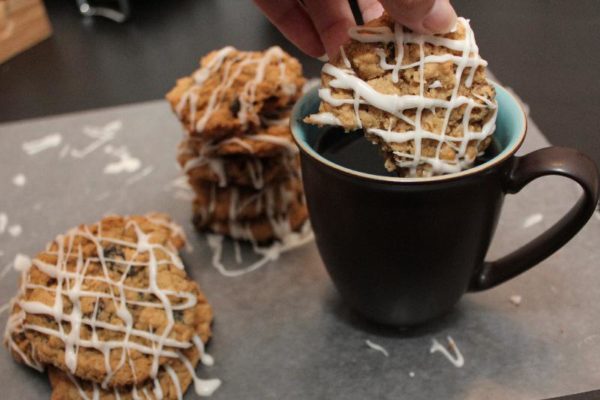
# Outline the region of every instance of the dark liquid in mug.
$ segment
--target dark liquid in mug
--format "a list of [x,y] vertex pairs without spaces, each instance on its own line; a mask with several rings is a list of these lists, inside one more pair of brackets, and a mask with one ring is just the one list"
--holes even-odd
[[[361,131],[357,131],[346,133],[342,128],[334,127],[323,131],[317,140],[315,147],[316,151],[326,158],[334,163],[356,171],[377,175],[396,177],[396,175],[387,171],[384,166],[383,158],[379,150],[378,146],[366,140]],[[477,158],[474,164],[475,166],[483,164],[489,161],[498,155],[502,151],[495,138],[483,155]]]

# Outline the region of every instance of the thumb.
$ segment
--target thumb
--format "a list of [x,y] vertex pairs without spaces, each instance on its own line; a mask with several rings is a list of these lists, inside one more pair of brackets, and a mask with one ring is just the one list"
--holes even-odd
[[391,17],[398,22],[419,33],[444,33],[448,32],[455,26],[457,16],[455,11],[448,0],[380,0],[386,10]]

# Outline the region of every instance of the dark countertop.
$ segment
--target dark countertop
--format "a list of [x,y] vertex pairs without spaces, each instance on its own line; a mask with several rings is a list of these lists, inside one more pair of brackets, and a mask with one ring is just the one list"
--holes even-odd
[[[99,18],[86,20],[77,13],[74,0],[47,0],[46,4],[54,29],[53,37],[0,66],[0,122],[116,105],[161,98],[178,77],[187,74],[194,69],[200,56],[212,49],[231,44],[244,49],[260,49],[276,43],[301,58],[308,76],[316,76],[320,68],[320,62],[302,56],[272,27],[249,0],[178,0],[176,4],[162,0],[132,0],[133,14],[130,22],[121,25]],[[600,7],[597,0],[502,0],[454,0],[460,14],[472,19],[482,54],[489,62],[492,70],[504,84],[511,87],[530,105],[533,118],[553,144],[575,147],[584,151],[600,163],[600,44]]]

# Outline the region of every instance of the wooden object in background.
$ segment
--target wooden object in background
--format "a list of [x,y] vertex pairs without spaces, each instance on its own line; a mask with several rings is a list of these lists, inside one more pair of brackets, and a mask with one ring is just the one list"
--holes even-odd
[[0,64],[13,56],[29,48],[50,36],[52,32],[50,23],[43,4],[41,0],[0,0]]

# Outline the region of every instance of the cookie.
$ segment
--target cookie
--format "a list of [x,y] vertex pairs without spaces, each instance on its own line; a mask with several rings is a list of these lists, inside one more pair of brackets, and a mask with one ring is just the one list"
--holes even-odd
[[289,119],[287,117],[282,120],[278,120],[270,123],[276,124],[253,131],[246,134],[228,138],[218,142],[206,142],[205,140],[195,137],[190,137],[187,141],[187,146],[192,148],[195,152],[210,157],[232,156],[245,155],[259,158],[272,157],[284,154],[293,155],[298,153],[298,149],[292,138],[291,132],[289,126]]
[[202,380],[197,377],[194,370],[203,354],[204,344],[208,341],[211,334],[210,329],[210,324],[212,317],[207,303],[203,296],[199,296],[197,310],[196,345],[181,351],[178,358],[170,359],[159,367],[156,379],[149,379],[139,384],[118,388],[104,389],[96,383],[86,381],[52,367],[47,370],[52,388],[51,400],[74,400],[85,399],[110,400],[131,400],[139,398],[161,398],[165,400],[180,400],[193,380],[199,387],[207,392],[214,390],[221,382],[217,380]]
[[386,167],[402,176],[427,176],[458,172],[473,165],[475,158],[490,144],[497,112],[494,87],[487,81],[485,70],[487,63],[480,57],[473,33],[467,20],[459,18],[455,29],[446,35],[422,35],[414,33],[396,23],[389,16],[385,15],[362,26],[351,28],[349,32],[351,40],[340,49],[340,53],[323,67],[319,113],[307,117],[305,121],[312,124],[341,126],[348,131],[362,129],[369,140],[379,145],[384,154]]
[[297,178],[268,185],[259,190],[243,187],[230,186],[223,188],[214,183],[210,183],[193,187],[196,195],[193,205],[193,212],[205,224],[211,221],[224,221],[228,220],[239,221],[257,218],[268,215],[280,215],[286,213],[291,205],[303,202],[302,183]]
[[300,231],[304,225],[308,218],[308,212],[304,203],[299,204],[292,204],[287,213],[279,215],[266,216],[254,219],[249,219],[241,221],[232,220],[224,221],[212,221],[208,223],[204,223],[201,215],[195,215],[193,219],[194,224],[198,230],[211,232],[231,237],[232,239],[244,240],[260,244],[272,242],[276,240],[284,240],[290,233]]
[[201,323],[206,331],[210,322],[210,309],[196,283],[187,276],[177,252],[183,246],[185,239],[180,228],[162,214],[151,214],[144,216],[108,216],[95,224],[77,227],[58,237],[28,265],[21,265],[22,272],[21,287],[13,301],[4,341],[16,360],[41,369],[46,366],[52,366],[75,377],[97,383],[106,389],[138,384],[156,376],[161,365],[178,357],[178,352],[192,348],[196,329]]
[[202,147],[195,146],[191,141],[186,139],[180,143],[177,159],[183,170],[187,175],[192,186],[202,185],[207,182],[217,183],[221,188],[230,185],[253,187],[259,189],[271,183],[299,176],[299,159],[298,154],[282,154],[272,157],[258,158],[253,156],[235,155],[210,157],[201,153]]
[[229,46],[210,53],[202,58],[199,69],[190,76],[178,80],[176,85],[166,96],[174,111],[190,135],[201,137],[206,140],[216,140],[245,133],[261,125],[261,118],[279,114],[283,110],[289,110],[300,96],[305,82],[300,63],[278,47],[272,47],[262,52],[249,52],[241,51]]

